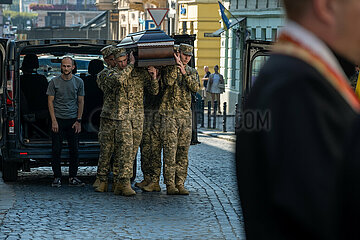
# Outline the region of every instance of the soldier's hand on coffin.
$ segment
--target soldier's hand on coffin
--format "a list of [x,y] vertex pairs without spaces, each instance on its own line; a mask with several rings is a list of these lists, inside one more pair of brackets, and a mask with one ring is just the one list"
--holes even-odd
[[153,79],[156,79],[158,75],[158,69],[153,66],[149,66],[148,69],[149,74],[151,75]]
[[130,52],[129,56],[130,60],[130,64],[134,64],[135,62],[135,58],[133,54],[133,52]]
[[179,69],[180,69],[181,73],[185,75],[186,73],[185,67],[180,58],[178,55],[174,54],[175,59]]
[[174,52],[174,57],[177,65],[182,65],[182,63],[180,57],[180,56],[175,53]]

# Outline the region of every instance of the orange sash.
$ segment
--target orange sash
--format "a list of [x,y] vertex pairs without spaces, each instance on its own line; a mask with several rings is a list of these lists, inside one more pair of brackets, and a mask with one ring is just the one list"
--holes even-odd
[[339,93],[346,101],[352,108],[355,112],[360,113],[360,101],[351,88],[347,80],[341,75],[336,72],[327,62],[297,41],[290,36],[283,32],[278,39],[278,41],[273,47],[273,52],[292,56],[300,59],[317,69],[325,78]]

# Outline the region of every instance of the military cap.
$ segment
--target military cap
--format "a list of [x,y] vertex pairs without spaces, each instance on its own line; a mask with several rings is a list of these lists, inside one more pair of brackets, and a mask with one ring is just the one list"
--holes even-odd
[[180,52],[184,53],[182,54],[193,56],[193,46],[192,46],[188,44],[181,43],[179,48]]
[[126,56],[126,50],[124,48],[120,47],[118,48],[116,48],[113,53],[116,59],[117,58],[122,57],[122,56]]
[[100,50],[100,51],[104,58],[106,58],[113,54],[113,52],[116,48],[116,47],[112,45],[107,45],[109,46],[106,46]]
[[180,45],[174,44],[174,50],[175,52],[179,51]]

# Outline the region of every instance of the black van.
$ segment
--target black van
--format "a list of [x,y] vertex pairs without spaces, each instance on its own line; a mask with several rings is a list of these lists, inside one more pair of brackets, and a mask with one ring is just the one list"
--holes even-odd
[[[117,45],[119,41],[97,40],[63,39],[15,41],[7,39],[0,39],[0,64],[1,68],[0,99],[1,108],[0,115],[0,142],[2,169],[2,173],[4,181],[16,181],[19,169],[30,172],[30,168],[50,165],[51,153],[50,119],[47,108],[47,101],[46,90],[48,82],[53,77],[60,74],[60,61],[65,56],[70,56],[75,60],[77,72],[74,73],[84,79],[86,99],[84,108],[83,129],[80,136],[79,155],[80,165],[97,165],[99,150],[97,132],[99,125],[99,116],[102,104],[102,95],[97,92],[95,80],[87,71],[91,60],[99,62],[101,58],[100,49],[109,44]],[[65,165],[68,157],[68,150],[65,145],[62,154]]]

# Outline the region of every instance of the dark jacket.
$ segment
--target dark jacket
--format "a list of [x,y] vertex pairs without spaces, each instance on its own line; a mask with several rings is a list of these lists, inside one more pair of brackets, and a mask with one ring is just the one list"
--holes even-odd
[[244,216],[246,234],[248,240],[271,239],[277,240],[288,239],[342,239],[345,233],[341,227],[347,214],[344,210],[352,193],[345,188],[344,182],[351,180],[344,178],[347,174],[346,170],[355,167],[356,176],[360,175],[359,159],[353,165],[350,159],[356,159],[349,152],[351,140],[355,126],[359,125],[358,116],[339,94],[317,70],[300,60],[289,56],[279,55],[273,55],[264,66],[253,87],[245,107],[245,112],[260,113],[266,112],[270,114],[269,128],[258,131],[240,130],[237,136],[236,156],[239,192]]

